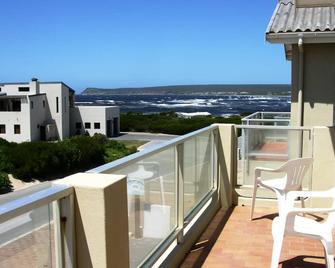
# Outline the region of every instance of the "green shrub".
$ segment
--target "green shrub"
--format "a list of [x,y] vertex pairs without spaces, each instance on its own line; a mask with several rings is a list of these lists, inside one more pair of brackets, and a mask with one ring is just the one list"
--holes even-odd
[[4,172],[0,172],[0,194],[6,193],[11,191],[11,187],[12,189],[11,183],[8,177],[8,174]]
[[220,117],[216,116],[197,116],[190,118],[179,118],[175,112],[170,112],[166,113],[146,115],[139,113],[132,113],[122,114],[120,119],[121,127],[121,131],[135,131],[142,132],[163,133],[168,134],[183,135],[188,133],[208,126],[215,123],[222,123],[241,124],[241,118],[238,116],[227,118]]
[[105,154],[104,159],[106,163],[109,162],[110,162],[128,155],[133,153],[137,152],[137,148],[136,147],[132,147],[129,149],[123,144],[119,142],[113,140],[109,140],[106,145],[105,150]]

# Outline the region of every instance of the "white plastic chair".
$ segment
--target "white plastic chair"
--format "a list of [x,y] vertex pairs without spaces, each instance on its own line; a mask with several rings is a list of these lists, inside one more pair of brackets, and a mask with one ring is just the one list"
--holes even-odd
[[[278,209],[280,214],[282,202],[286,199],[286,195],[289,191],[293,191],[302,190],[302,181],[307,171],[313,162],[313,158],[299,158],[297,159],[289,160],[280,167],[276,169],[272,169],[259,167],[255,168],[255,177],[253,193],[252,200],[252,204],[250,216],[251,220],[253,219],[253,216],[255,204],[257,189],[260,186],[264,187],[271,190],[275,192],[278,200]],[[266,180],[262,180],[261,174],[263,171],[275,173],[283,173],[287,174],[284,177],[280,178]],[[305,200],[301,199],[302,205],[304,208],[304,201]]]
[[[326,264],[328,268],[334,268],[333,242],[332,233],[335,223],[335,187],[327,191],[310,192],[308,191],[293,191],[289,192],[283,206],[282,214],[275,218],[272,225],[272,235],[274,240],[271,264],[271,268],[275,268],[278,267],[282,244],[284,236],[288,235],[303,236],[321,241],[324,247],[326,259]],[[303,198],[313,197],[322,198],[332,198],[333,202],[330,208],[294,208],[294,202],[298,197]],[[308,218],[297,215],[299,213],[327,213],[328,216],[326,220],[322,222],[318,222],[310,218]]]

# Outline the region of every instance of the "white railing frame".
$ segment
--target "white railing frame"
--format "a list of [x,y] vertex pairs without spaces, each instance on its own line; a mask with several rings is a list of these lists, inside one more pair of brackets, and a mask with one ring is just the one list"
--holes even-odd
[[[106,173],[111,174],[114,172],[152,156],[168,149],[174,149],[175,163],[176,197],[177,226],[166,239],[161,242],[156,248],[139,266],[150,267],[175,240],[177,243],[184,243],[185,227],[191,228],[189,225],[192,218],[199,216],[202,206],[211,199],[218,188],[218,167],[213,165],[217,165],[218,138],[219,124],[214,124],[204,128],[187,134],[166,142],[151,149],[141,151],[123,158],[101,166],[88,171],[88,173]],[[211,171],[210,178],[213,188],[200,200],[193,207],[185,216],[184,207],[184,177],[183,170],[184,166],[183,159],[184,151],[183,144],[188,141],[204,133],[209,133],[210,137],[211,153]]]
[[[74,236],[74,219],[73,196],[73,187],[66,185],[55,185],[49,184],[49,187],[43,189],[43,184],[36,187],[36,192],[31,192],[30,194],[24,195],[15,199],[10,200],[11,193],[7,195],[3,198],[4,202],[0,204],[0,224],[35,209],[52,204],[53,208],[53,216],[55,239],[55,260],[57,268],[68,267],[75,267],[75,248],[74,237],[68,237],[69,235]],[[62,200],[69,202],[69,207],[73,211],[67,211],[66,214],[67,220],[70,224],[64,234],[61,226],[61,220],[64,220],[61,209],[62,207]],[[67,249],[66,256],[64,256],[64,244],[66,244]],[[19,193],[13,193],[13,197],[17,196]]]

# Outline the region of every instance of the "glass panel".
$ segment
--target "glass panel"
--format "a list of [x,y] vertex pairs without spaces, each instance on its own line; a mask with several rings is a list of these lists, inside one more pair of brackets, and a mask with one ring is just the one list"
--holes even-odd
[[33,210],[0,224],[0,267],[55,267],[54,256],[54,241],[51,205],[47,205]]
[[183,171],[184,179],[184,215],[187,216],[190,212],[198,203],[213,187],[212,164],[212,137],[209,132],[206,132],[197,136],[194,138],[189,140],[184,143],[184,173]]
[[130,250],[130,255],[131,267],[137,267],[152,251],[158,244],[168,237],[171,232],[176,228],[176,202],[175,149],[173,147],[119,170],[113,172],[113,174],[124,174],[128,176],[128,204],[129,226]]
[[[241,135],[238,139],[238,184],[243,185],[253,185],[254,181],[254,171],[255,167],[277,168],[278,167],[288,160],[298,158],[302,156],[307,157],[312,155],[311,137],[309,131],[295,130],[289,130],[275,129],[275,127],[272,129],[242,129]],[[280,176],[282,174],[278,174],[263,173],[267,176],[264,178],[271,178]],[[309,184],[310,174],[307,174],[303,184],[307,187]]]

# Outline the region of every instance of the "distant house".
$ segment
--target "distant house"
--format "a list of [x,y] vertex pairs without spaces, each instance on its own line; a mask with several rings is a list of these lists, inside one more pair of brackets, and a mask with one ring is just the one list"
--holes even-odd
[[74,90],[62,82],[40,82],[34,78],[28,83],[10,83],[0,84],[0,137],[10,141],[19,142],[41,140],[62,140],[70,136],[80,134],[89,134],[100,133],[110,137],[119,134],[119,107],[114,106],[110,107],[102,106],[85,106],[75,107]]
[[279,0],[266,33],[266,40],[271,43],[279,43],[284,44],[286,58],[292,61],[292,91],[291,114],[291,124],[298,126],[335,126],[335,19],[335,14],[334,1],[326,0]]

